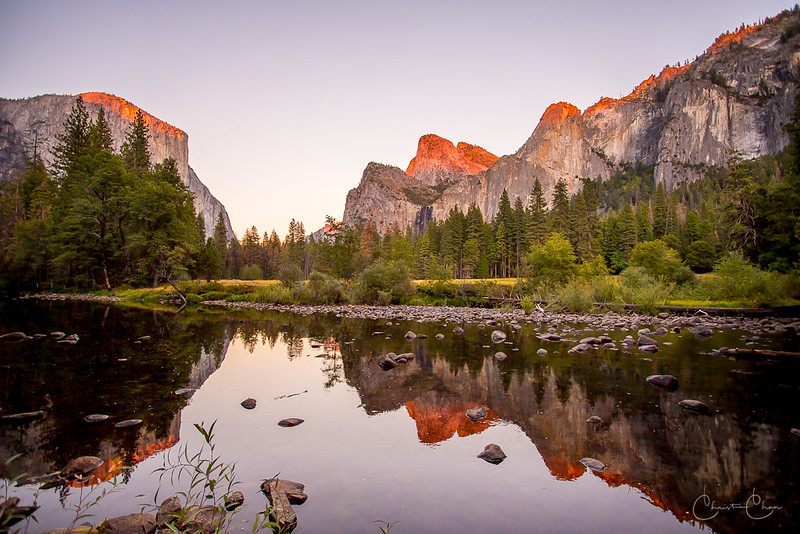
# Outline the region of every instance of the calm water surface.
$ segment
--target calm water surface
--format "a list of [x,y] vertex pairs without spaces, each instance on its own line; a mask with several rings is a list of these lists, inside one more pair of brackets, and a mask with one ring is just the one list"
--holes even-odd
[[[115,486],[105,481],[92,488],[36,491],[34,484],[7,490],[27,503],[38,500],[37,522],[16,525],[35,533],[71,524],[79,499],[91,500],[103,490],[111,492],[88,510],[92,522],[152,507],[158,484],[157,468],[184,446],[195,452],[202,442],[193,424],[215,422],[216,451],[226,462],[233,462],[246,500],[234,528],[250,532],[252,517],[267,504],[259,483],[273,475],[304,483],[310,499],[297,508],[299,533],[378,533],[376,520],[399,521],[392,533],[579,532],[677,532],[708,529],[717,532],[798,531],[797,456],[800,440],[790,429],[800,427],[800,363],[736,360],[705,354],[720,346],[793,349],[797,337],[770,338],[737,331],[720,332],[702,342],[686,331],[661,337],[661,350],[653,355],[635,350],[595,350],[586,355],[566,353],[575,343],[546,343],[534,337],[549,325],[532,323],[518,330],[502,324],[508,343],[496,345],[490,341],[491,329],[466,324],[464,335],[453,335],[454,324],[370,321],[271,313],[149,311],[93,304],[12,301],[0,308],[1,330],[48,334],[55,330],[81,336],[77,345],[57,344],[52,338],[0,343],[0,408],[4,414],[35,410],[52,405],[44,419],[20,425],[0,425],[0,459],[20,454],[10,467],[34,476],[56,471],[77,455],[96,455],[105,461],[98,476],[108,478],[124,466],[133,466]],[[414,352],[415,360],[384,373],[374,359],[389,352]],[[681,388],[670,394],[645,383],[646,375],[667,372],[678,377]],[[476,458],[488,443],[499,444],[509,457],[497,466]],[[712,415],[687,413],[676,404],[686,398],[702,400],[712,407]],[[592,332],[575,325],[563,335],[569,339],[607,333],[618,342],[631,332]],[[464,416],[465,409],[479,405],[488,407],[488,419],[474,423]],[[602,474],[585,469],[580,458],[597,458],[608,466]],[[139,417],[143,426],[116,430],[114,422]],[[107,422],[87,425],[82,418],[91,413],[109,414]],[[306,420],[299,427],[281,428],[276,422],[291,416]],[[259,402],[254,410],[244,410],[239,403],[250,396]],[[410,329],[429,338],[409,342],[402,336]],[[585,422],[592,414],[603,418],[599,426]],[[162,486],[158,501],[175,491]],[[493,357],[499,349],[509,356],[501,362]],[[181,387],[194,389],[191,394],[175,394]],[[535,354],[542,346],[550,352],[544,357]]]

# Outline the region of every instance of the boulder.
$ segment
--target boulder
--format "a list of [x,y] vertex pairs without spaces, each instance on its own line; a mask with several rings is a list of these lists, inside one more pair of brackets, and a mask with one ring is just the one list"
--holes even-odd
[[604,471],[606,467],[604,463],[596,459],[588,457],[580,459],[580,463],[592,470],[600,472]]
[[24,339],[28,337],[25,333],[16,331],[18,332],[12,332],[1,335],[0,336],[0,340],[19,340]]
[[640,351],[648,352],[650,353],[654,353],[659,351],[659,347],[656,345],[640,345],[639,348]]
[[92,456],[83,456],[70,460],[60,472],[60,476],[64,478],[70,478],[89,475],[91,473],[103,464],[103,460],[98,457]]
[[244,501],[244,494],[240,491],[235,491],[225,496],[224,501],[224,506],[226,511],[231,511],[243,505]]
[[478,421],[483,419],[487,416],[488,412],[486,407],[482,406],[478,406],[469,409],[465,412],[466,416],[470,419],[474,421]]
[[105,520],[102,526],[103,534],[153,534],[156,529],[156,520],[154,516],[148,513],[133,513]]
[[246,409],[251,410],[255,408],[257,403],[256,399],[251,398],[247,398],[239,404]]
[[103,414],[91,414],[89,415],[88,415],[83,418],[85,422],[92,423],[99,422],[107,420],[110,416]]
[[645,335],[640,334],[637,343],[640,346],[658,345],[658,342],[654,339]]
[[376,362],[379,367],[384,371],[387,371],[397,367],[398,364],[392,356],[397,356],[392,353],[383,356],[379,358]]
[[292,507],[288,494],[283,485],[281,479],[272,479],[264,481],[261,486],[262,491],[266,494],[269,499],[271,504],[270,513],[270,519],[276,523],[280,529],[286,530],[290,530],[294,529],[297,523],[297,517],[296,513]]
[[673,392],[679,387],[678,379],[672,375],[651,375],[646,378],[647,382],[662,389]]
[[586,353],[590,350],[590,346],[586,344],[581,343],[569,349],[568,353]]
[[282,427],[294,427],[301,424],[305,421],[300,418],[289,418],[278,421],[278,425]]
[[590,417],[586,420],[587,423],[598,424],[602,423],[602,419],[598,416],[595,415]]
[[462,327],[458,326],[457,326],[453,329],[452,333],[458,335],[462,334],[464,333],[464,329]]
[[437,340],[441,340],[445,338],[444,334],[440,333],[437,333],[435,336],[435,337]]
[[413,340],[417,338],[417,336],[413,331],[409,331],[403,336],[408,340]]
[[188,510],[181,526],[181,532],[189,532],[197,534],[209,534],[225,531],[225,510],[222,508],[208,505],[193,509]]
[[541,348],[537,350],[537,354],[540,356],[546,356],[548,353],[547,349]]
[[498,361],[502,361],[508,358],[507,354],[501,351],[499,351],[494,354],[494,358],[498,360]]
[[142,419],[127,419],[129,420],[124,420],[117,423],[115,425],[116,428],[128,428],[137,426],[142,424]]
[[178,496],[175,495],[162,501],[158,509],[155,520],[158,528],[165,528],[167,524],[176,522],[179,520],[182,509],[182,505]]
[[699,325],[688,329],[696,338],[701,339],[707,339],[713,336],[713,331],[710,327],[703,325]]
[[679,404],[683,409],[697,413],[705,414],[709,414],[711,410],[708,405],[698,400],[686,399],[680,401]]
[[482,459],[490,463],[494,464],[498,464],[502,462],[506,457],[506,455],[499,445],[494,444],[490,444],[485,447],[484,451],[480,453],[477,457]]
[[496,330],[492,332],[491,337],[493,343],[500,343],[506,340],[507,335],[503,332],[498,330]]
[[595,344],[600,344],[602,343],[599,338],[595,337],[587,337],[582,339],[581,339],[579,343],[582,344],[590,344],[588,345]]

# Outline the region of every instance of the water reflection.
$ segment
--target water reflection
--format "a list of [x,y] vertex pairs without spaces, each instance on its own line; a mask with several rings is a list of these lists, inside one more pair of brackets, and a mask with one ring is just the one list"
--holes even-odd
[[[464,335],[452,335],[453,324],[378,323],[323,315],[304,317],[277,313],[229,314],[149,312],[83,305],[66,305],[67,313],[49,303],[39,303],[26,313],[15,313],[18,330],[49,333],[53,329],[79,333],[82,342],[73,347],[57,346],[50,340],[0,345],[1,381],[11,385],[0,396],[4,412],[31,410],[52,399],[53,407],[44,420],[16,427],[0,427],[0,452],[4,457],[21,451],[28,473],[46,473],[63,466],[68,459],[83,454],[99,454],[106,462],[99,478],[109,477],[119,465],[132,465],[181,441],[180,430],[188,397],[173,393],[179,388],[203,389],[207,398],[194,409],[199,411],[241,391],[229,390],[272,368],[299,376],[274,377],[268,399],[307,410],[307,424],[287,432],[272,434],[259,414],[275,415],[261,398],[259,410],[244,413],[231,398],[231,412],[222,412],[231,426],[229,439],[246,449],[250,433],[269,457],[273,451],[288,463],[290,437],[314,430],[315,419],[329,419],[325,434],[290,446],[303,452],[309,470],[321,470],[311,485],[320,497],[338,470],[361,470],[361,464],[315,463],[356,427],[366,450],[381,442],[382,415],[400,416],[411,424],[401,442],[390,444],[398,460],[428,461],[437,451],[501,428],[516,428],[534,445],[551,478],[560,489],[590,478],[609,488],[632,487],[649,503],[672,514],[683,527],[707,525],[717,532],[796,530],[800,509],[796,501],[798,439],[789,429],[799,427],[800,369],[796,363],[734,360],[706,354],[711,348],[741,346],[749,335],[731,330],[701,342],[687,332],[661,338],[661,350],[654,355],[626,349],[619,342],[627,332],[608,332],[622,350],[596,350],[584,355],[566,353],[573,343],[546,343],[535,336],[548,325],[526,324],[521,329],[505,328],[509,343],[497,346],[490,341],[491,330],[466,324]],[[761,502],[783,507],[761,521],[734,509],[714,514],[704,497],[720,505],[748,502],[756,491]],[[113,429],[109,424],[87,425],[80,420],[86,413],[109,413],[112,422],[133,417],[146,421],[139,430]],[[672,373],[681,382],[678,391],[669,394],[645,383],[646,375]],[[374,361],[386,352],[413,352],[413,360],[385,372]],[[697,415],[679,408],[679,400],[700,399],[712,407],[712,415]],[[224,360],[231,344],[239,344],[252,358],[230,367]],[[329,400],[346,390],[359,397],[347,411]],[[607,465],[605,472],[588,474],[580,458],[593,457]],[[487,406],[489,417],[475,423],[464,415],[468,407]],[[522,518],[525,504],[507,496],[481,496],[500,507],[500,499],[518,504]],[[428,337],[410,342],[402,337],[408,329]],[[760,339],[766,345],[794,343],[795,339]],[[564,336],[577,339],[590,334],[579,327]],[[400,486],[393,491],[423,494],[421,488]],[[535,460],[510,456],[510,461],[526,467]],[[214,384],[211,375],[228,367],[227,375]],[[547,510],[554,518],[580,510]],[[287,360],[279,365],[267,358],[278,352]],[[499,348],[509,356],[501,362],[492,357]],[[302,391],[304,395],[281,401],[276,399]],[[590,416],[600,416],[601,424],[587,423]],[[144,334],[152,337],[148,343],[135,343]],[[343,495],[359,489],[336,487]],[[463,495],[452,496],[454,510]],[[581,531],[581,527],[562,526],[565,531]],[[443,479],[452,465],[441,465]],[[537,356],[539,348],[547,348],[548,356]],[[358,499],[381,499],[357,493]],[[467,488],[447,488],[454,494]]]

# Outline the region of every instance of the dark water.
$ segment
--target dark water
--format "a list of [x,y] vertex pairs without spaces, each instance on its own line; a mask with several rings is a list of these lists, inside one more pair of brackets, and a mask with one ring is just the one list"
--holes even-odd
[[[81,336],[77,345],[58,344],[52,338],[0,343],[0,408],[4,414],[50,408],[42,420],[16,425],[0,425],[0,458],[21,454],[10,467],[34,476],[56,471],[77,455],[95,455],[106,461],[97,476],[108,479],[123,466],[133,466],[112,485],[107,481],[88,488],[37,490],[35,485],[7,489],[25,502],[38,501],[37,523],[17,524],[32,533],[70,525],[81,502],[91,522],[152,507],[159,481],[155,470],[184,447],[197,451],[201,440],[193,424],[215,422],[215,449],[225,462],[233,462],[246,502],[233,529],[251,531],[253,517],[267,502],[257,489],[263,479],[277,475],[306,484],[309,500],[297,508],[300,532],[379,533],[379,520],[398,523],[391,532],[671,532],[705,529],[721,532],[798,531],[797,456],[800,438],[789,430],[800,427],[800,362],[735,360],[706,354],[712,348],[745,346],[753,334],[726,330],[703,342],[686,332],[660,337],[661,350],[653,355],[635,350],[595,350],[586,355],[566,353],[575,343],[546,343],[534,336],[548,325],[530,324],[519,330],[500,326],[508,335],[508,344],[491,344],[491,330],[466,324],[463,336],[452,335],[453,324],[387,323],[271,313],[148,311],[92,304],[13,301],[0,308],[1,330],[48,334],[55,330]],[[385,373],[373,361],[388,352],[414,352],[413,360]],[[646,375],[672,373],[681,383],[676,393],[664,392],[644,382]],[[476,458],[489,442],[499,444],[509,457],[497,466]],[[792,349],[797,337],[760,337],[755,347]],[[712,415],[692,414],[677,406],[685,398],[702,400],[712,407]],[[472,423],[463,411],[479,404],[488,407],[488,419]],[[601,473],[587,470],[579,461],[586,456],[601,460],[608,467]],[[306,419],[298,428],[281,428],[276,423],[287,416]],[[141,427],[116,429],[114,423],[132,417],[145,421]],[[107,422],[87,424],[81,418],[90,413],[109,414]],[[406,341],[403,336],[408,329],[429,335],[425,340]],[[249,396],[259,401],[255,410],[244,410],[239,403]],[[565,335],[574,340],[596,332],[579,330]],[[173,492],[162,478],[159,501]],[[109,492],[95,506],[85,507],[103,491]],[[608,332],[617,342],[631,332]],[[585,422],[592,414],[603,418],[600,425]],[[509,356],[502,362],[492,356],[500,349]],[[197,389],[192,394],[175,394],[181,388]],[[542,346],[550,352],[544,357],[535,354]],[[372,336],[377,329],[393,337]]]

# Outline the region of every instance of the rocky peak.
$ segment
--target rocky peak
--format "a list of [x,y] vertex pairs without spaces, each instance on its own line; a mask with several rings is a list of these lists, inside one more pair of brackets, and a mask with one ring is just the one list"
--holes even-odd
[[415,178],[421,183],[433,186],[443,182],[452,182],[460,177],[475,174],[489,168],[498,158],[481,147],[462,142],[455,147],[451,141],[434,134],[429,134],[421,137],[418,143],[417,155],[411,160],[406,171],[407,175]]
[[569,103],[561,101],[563,102],[552,103],[544,112],[537,126],[537,129],[550,127],[561,123],[572,117],[580,114],[580,109]]

